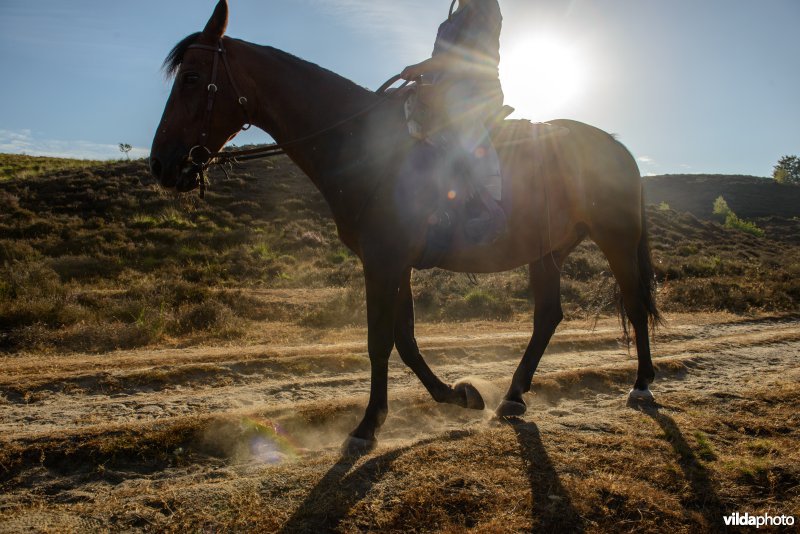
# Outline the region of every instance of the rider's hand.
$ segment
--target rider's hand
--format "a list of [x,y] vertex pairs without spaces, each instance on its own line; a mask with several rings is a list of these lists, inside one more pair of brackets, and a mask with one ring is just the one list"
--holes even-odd
[[424,70],[421,68],[421,64],[416,64],[408,66],[404,69],[400,75],[402,79],[407,80],[414,80],[420,77],[424,74]]

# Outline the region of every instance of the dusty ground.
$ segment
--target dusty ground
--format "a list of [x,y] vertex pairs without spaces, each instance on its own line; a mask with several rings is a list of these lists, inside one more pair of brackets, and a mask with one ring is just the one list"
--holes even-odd
[[[653,388],[658,404],[648,407],[627,407],[625,394],[634,380],[635,356],[621,342],[616,320],[563,323],[537,372],[525,419],[498,423],[490,414],[436,405],[395,355],[390,370],[390,412],[377,450],[361,459],[340,459],[337,448],[361,415],[369,388],[364,330],[305,330],[286,325],[242,345],[140,350],[93,355],[19,355],[0,358],[0,532],[39,531],[399,531],[659,531],[692,532],[723,529],[723,515],[739,512],[800,515],[800,319],[796,315],[739,317],[726,314],[672,315],[653,343],[659,377]],[[492,407],[496,407],[530,335],[528,321],[430,324],[417,327],[420,345],[433,369],[449,382],[471,377]]]

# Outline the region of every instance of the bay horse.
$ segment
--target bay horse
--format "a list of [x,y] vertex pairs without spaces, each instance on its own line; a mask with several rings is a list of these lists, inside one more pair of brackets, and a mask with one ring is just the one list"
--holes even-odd
[[[394,346],[436,402],[483,410],[481,394],[467,382],[451,386],[438,378],[425,362],[415,341],[411,273],[424,253],[429,222],[438,190],[429,176],[416,179],[407,162],[415,143],[406,130],[401,101],[384,98],[334,73],[282,51],[225,36],[228,17],[227,0],[220,0],[203,31],[186,37],[171,50],[163,67],[175,80],[152,146],[150,168],[163,187],[185,192],[198,187],[204,163],[240,131],[251,123],[270,134],[300,169],[309,176],[329,204],[342,242],[361,259],[365,279],[371,380],[369,401],[363,418],[344,443],[344,451],[353,454],[370,450],[376,443],[375,433],[387,416],[388,359]],[[638,361],[637,377],[630,394],[632,399],[652,399],[648,386],[655,378],[647,330],[660,318],[655,302],[655,286],[647,233],[641,179],[636,162],[626,148],[612,136],[592,126],[566,119],[551,122],[570,133],[541,139],[520,137],[516,142],[499,144],[498,150],[509,185],[503,194],[511,199],[507,233],[493,244],[456,243],[437,260],[436,267],[463,273],[501,272],[528,264],[534,307],[534,331],[497,413],[501,417],[521,416],[527,409],[522,395],[530,390],[533,375],[553,333],[563,318],[560,299],[560,270],[567,256],[584,238],[591,238],[603,252],[621,289],[621,314],[633,325]]]

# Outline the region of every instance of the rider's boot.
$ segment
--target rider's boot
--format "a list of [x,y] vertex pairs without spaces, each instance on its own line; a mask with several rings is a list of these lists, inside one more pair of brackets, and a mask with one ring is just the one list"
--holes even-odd
[[[493,244],[507,232],[507,217],[497,197],[490,193],[494,190],[499,191],[500,176],[492,176],[488,181],[487,186],[478,186],[475,195],[475,205],[477,209],[477,215],[468,219],[464,225],[465,235],[471,243],[479,245]],[[497,183],[497,188],[491,187]]]

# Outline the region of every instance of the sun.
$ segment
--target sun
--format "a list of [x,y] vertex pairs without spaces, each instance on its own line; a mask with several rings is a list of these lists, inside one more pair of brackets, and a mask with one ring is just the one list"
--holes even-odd
[[525,38],[508,44],[502,52],[500,75],[504,90],[507,104],[516,107],[517,114],[533,120],[544,120],[556,118],[556,115],[568,113],[570,103],[574,103],[582,94],[586,83],[586,67],[577,48],[568,44],[563,40],[550,36],[541,36],[532,38]]

